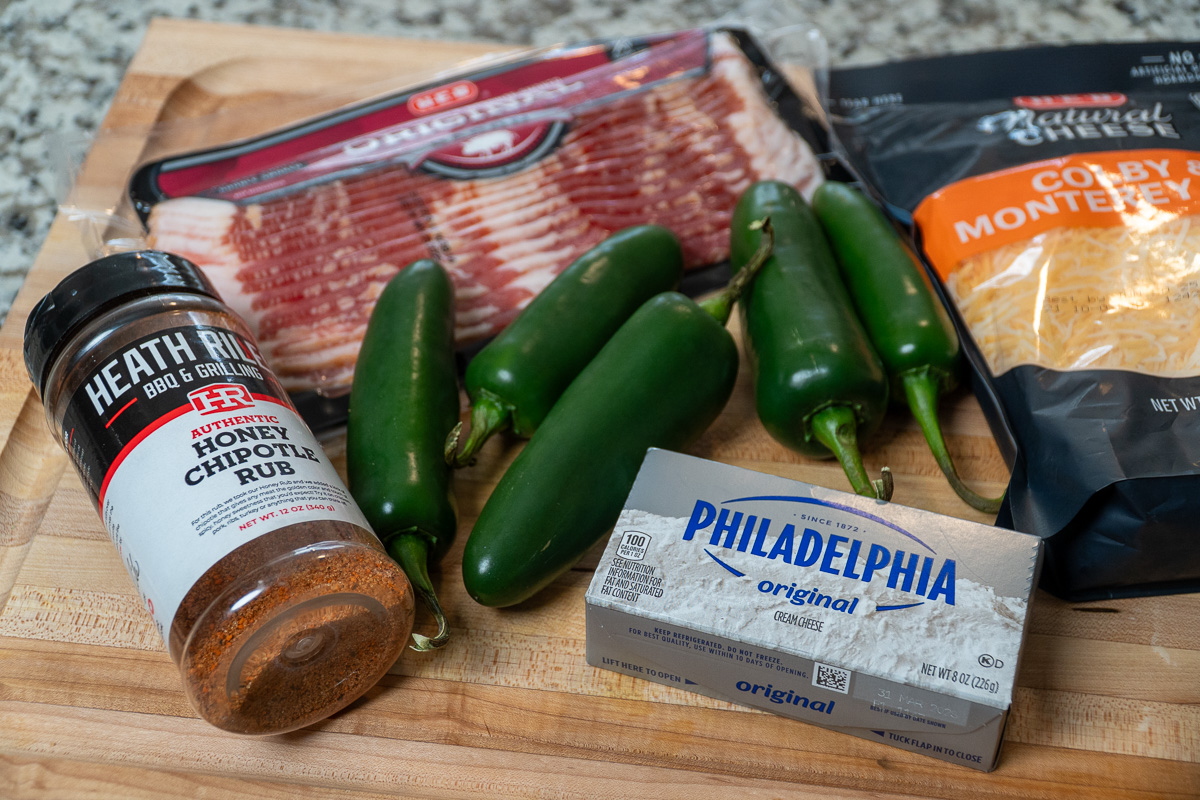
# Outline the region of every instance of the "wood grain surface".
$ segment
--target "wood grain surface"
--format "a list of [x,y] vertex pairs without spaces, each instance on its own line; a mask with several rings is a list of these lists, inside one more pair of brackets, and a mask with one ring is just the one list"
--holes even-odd
[[[583,599],[597,552],[528,604],[504,611],[477,606],[464,594],[460,575],[461,543],[518,444],[500,437],[488,443],[477,465],[457,474],[461,539],[434,577],[455,634],[449,647],[432,654],[406,653],[378,686],[342,713],[303,732],[250,740],[223,733],[196,718],[183,695],[179,677],[79,482],[50,436],[20,358],[24,320],[36,300],[89,257],[87,228],[61,213],[0,334],[0,798],[380,798],[384,797],[737,798],[1152,798],[1200,796],[1200,596],[1188,595],[1073,605],[1038,593],[999,769],[988,774],[585,665]],[[76,203],[93,208],[119,208],[132,166],[173,143],[208,144],[268,128],[492,51],[484,45],[389,40],[178,21],[156,21],[133,62],[77,183]],[[845,480],[836,464],[805,460],[772,442],[755,418],[745,369],[727,410],[690,452],[748,468],[844,489]],[[912,420],[897,411],[865,453],[872,472],[887,464],[896,473],[896,502],[987,522],[950,493]],[[1008,474],[974,399],[962,391],[948,401],[944,415],[950,446],[967,480],[987,495],[1002,490]],[[341,470],[344,441],[335,435],[323,442]],[[234,109],[255,105],[254,123]]]

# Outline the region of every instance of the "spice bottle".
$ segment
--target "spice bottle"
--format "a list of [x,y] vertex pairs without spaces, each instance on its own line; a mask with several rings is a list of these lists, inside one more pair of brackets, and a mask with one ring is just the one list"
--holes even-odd
[[26,325],[24,359],[53,431],[72,460],[181,674],[189,698],[201,716],[222,729],[245,734],[280,733],[309,725],[346,706],[374,685],[398,657],[413,625],[413,592],[404,574],[386,554],[323,451],[264,362],[245,323],[221,302],[215,289],[192,263],[167,253],[146,251],[102,257],[68,276],[35,307]]

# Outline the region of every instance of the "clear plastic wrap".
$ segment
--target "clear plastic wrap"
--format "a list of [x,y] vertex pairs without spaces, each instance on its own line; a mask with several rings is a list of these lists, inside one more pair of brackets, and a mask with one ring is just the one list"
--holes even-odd
[[729,214],[738,195],[753,179],[782,179],[811,194],[830,163],[816,98],[828,58],[820,35],[797,20],[789,4],[753,3],[727,22],[682,31],[528,50],[472,61],[404,87],[374,84],[328,91],[318,97],[239,104],[199,118],[160,120],[145,130],[103,133],[91,157],[114,137],[141,135],[147,143],[124,204],[112,210],[77,189],[62,205],[68,217],[79,224],[94,254],[146,245],[182,255],[201,266],[228,302],[252,326],[267,358],[314,427],[325,427],[341,418],[361,334],[380,289],[395,272],[418,258],[432,256],[445,265],[456,282],[457,341],[467,351],[496,333],[550,280],[586,249],[622,227],[661,223],[679,235],[688,260],[684,291],[701,292],[724,279]]

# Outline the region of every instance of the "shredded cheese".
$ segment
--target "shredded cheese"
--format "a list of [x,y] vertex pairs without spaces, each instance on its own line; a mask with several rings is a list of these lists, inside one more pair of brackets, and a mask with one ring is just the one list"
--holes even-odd
[[994,375],[1025,363],[1063,370],[1124,369],[1168,377],[1200,375],[1200,216],[1159,215],[1152,226],[1143,218],[1123,227],[1060,227],[962,261],[945,283]]

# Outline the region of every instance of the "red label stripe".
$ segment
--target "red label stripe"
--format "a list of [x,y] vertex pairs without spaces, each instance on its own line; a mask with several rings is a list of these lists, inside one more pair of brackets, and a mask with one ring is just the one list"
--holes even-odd
[[134,397],[112,416],[105,425],[106,429],[110,427],[121,414],[137,401],[138,397]]

